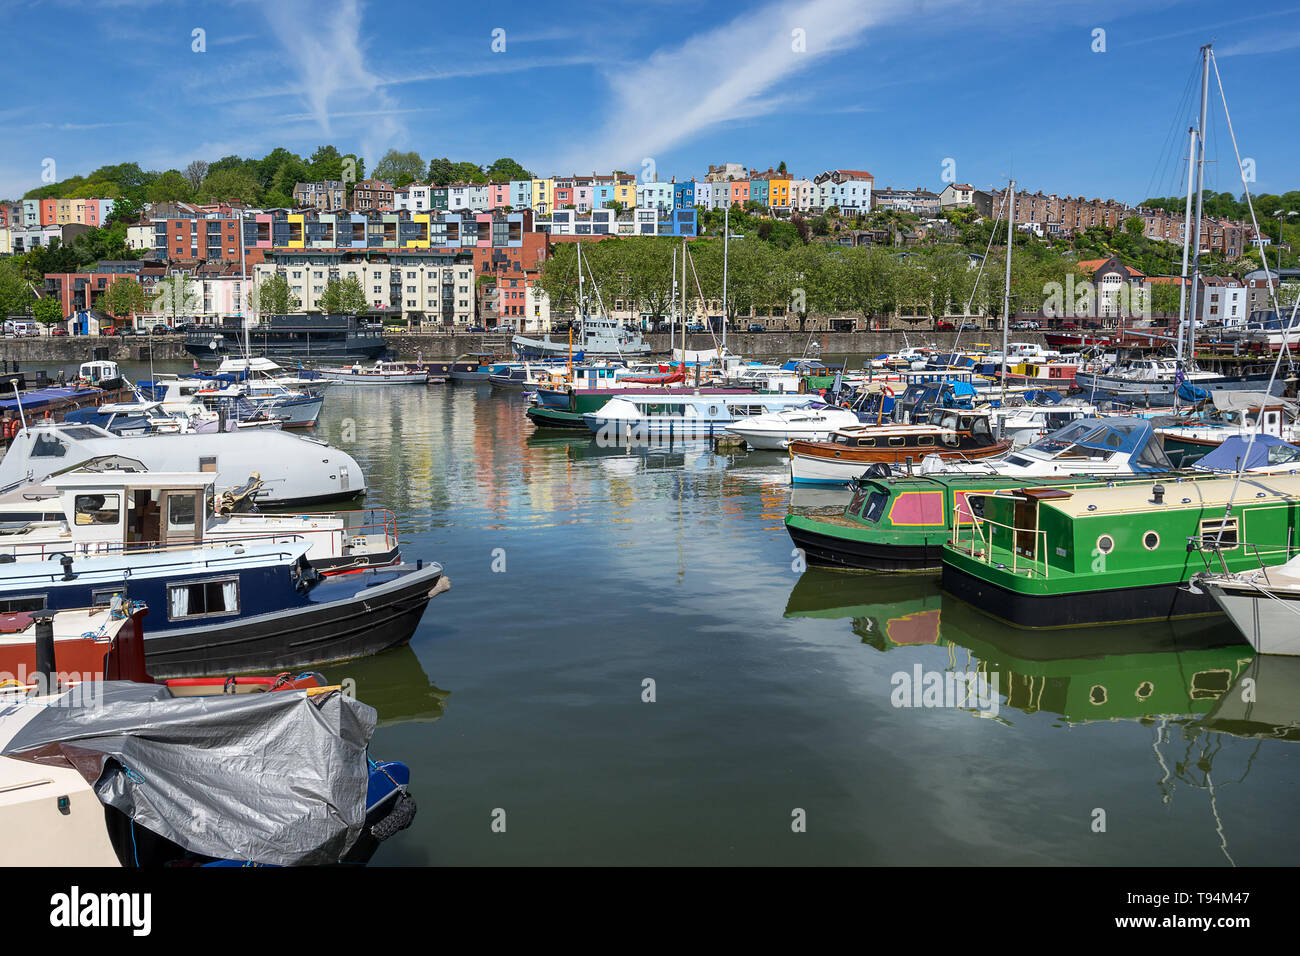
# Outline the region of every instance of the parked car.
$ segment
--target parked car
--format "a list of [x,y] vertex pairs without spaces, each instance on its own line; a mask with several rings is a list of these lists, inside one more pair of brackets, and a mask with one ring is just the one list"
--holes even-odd
[[956,331],[953,323],[943,320],[936,322],[936,331]]
[[122,334],[118,328],[112,325],[100,326],[98,333],[101,336],[118,336]]
[[174,332],[179,333],[188,333],[196,330],[200,327],[196,323],[188,322],[181,322],[183,323],[178,323],[172,327]]
[[151,330],[151,334],[156,335],[165,335],[170,333],[171,329],[165,324],[155,324]]
[[1038,322],[1030,320],[1021,320],[1014,323],[1012,327],[1016,329],[1029,330],[1037,330],[1041,327]]
[[754,333],[765,332],[767,327],[760,323],[751,323],[748,328],[748,332]]
[[692,323],[687,326],[687,332],[692,333],[705,333],[709,331],[708,326],[698,323]]
[[962,322],[959,327],[959,331],[978,331],[980,327],[977,323],[971,322]]
[[60,327],[51,330],[50,335],[55,336],[67,336],[68,334],[67,329]]
[[467,331],[473,333],[483,333],[487,331],[484,326],[477,325],[467,327]]

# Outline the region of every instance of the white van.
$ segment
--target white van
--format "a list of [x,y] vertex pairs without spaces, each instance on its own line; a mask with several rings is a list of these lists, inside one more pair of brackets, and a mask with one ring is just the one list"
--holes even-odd
[[39,334],[37,328],[36,323],[32,321],[10,319],[4,321],[4,334],[16,336],[33,336]]

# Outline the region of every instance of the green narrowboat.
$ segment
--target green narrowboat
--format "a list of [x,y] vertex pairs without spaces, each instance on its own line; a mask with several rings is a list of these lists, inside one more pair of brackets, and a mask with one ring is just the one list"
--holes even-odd
[[1026,479],[1021,477],[943,475],[865,477],[855,480],[853,496],[841,514],[827,508],[806,512],[793,509],[784,522],[794,544],[802,549],[808,564],[842,569],[899,572],[937,572],[943,564],[943,548],[952,537],[954,519],[968,525],[972,506],[978,515],[984,496],[993,493],[1012,493],[1027,488],[1078,488],[1139,483],[1148,487],[1151,479],[1132,476],[1110,480],[1084,477]]
[[1024,628],[1060,628],[1172,619],[1220,613],[1210,597],[1187,584],[1194,573],[1208,569],[1234,571],[1286,562],[1300,549],[1300,475],[1251,475],[1194,479],[1185,476],[1082,487],[1036,487],[983,495],[983,511],[957,529],[944,549],[941,586],[948,593],[1000,620]]
[[940,477],[911,476],[901,477],[859,478],[854,484],[853,497],[841,513],[788,514],[785,521],[787,531],[810,565],[860,570],[893,571],[935,571],[942,565],[942,545],[949,540],[957,508],[961,505],[963,522],[969,519],[965,496],[1024,487],[1024,480],[958,476]]

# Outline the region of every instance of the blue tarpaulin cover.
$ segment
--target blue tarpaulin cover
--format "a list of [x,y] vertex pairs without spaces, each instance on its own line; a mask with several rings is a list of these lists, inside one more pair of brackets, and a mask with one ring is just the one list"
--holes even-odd
[[[36,409],[71,398],[79,393],[85,393],[87,389],[70,386],[53,386],[48,388],[35,389],[21,394],[21,404],[24,409]],[[16,410],[20,400],[16,398],[0,399],[0,409]]]
[[1226,439],[1216,448],[1199,459],[1195,467],[1207,470],[1237,471],[1239,467],[1247,469],[1285,463],[1289,461],[1300,461],[1300,447],[1292,445],[1275,436],[1258,434],[1251,445],[1249,436],[1234,435]]

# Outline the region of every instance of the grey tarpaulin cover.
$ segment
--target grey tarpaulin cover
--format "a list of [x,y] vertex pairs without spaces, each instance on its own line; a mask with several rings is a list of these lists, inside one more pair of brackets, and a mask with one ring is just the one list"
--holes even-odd
[[[374,709],[337,692],[310,696],[297,691],[204,697],[173,697],[164,686],[104,681],[101,698],[82,692],[82,702],[41,707],[32,715],[33,705],[0,706],[0,754],[41,763],[75,767],[95,788],[99,798],[147,828],[198,854],[277,865],[336,863],[359,837],[365,818],[368,775],[367,746],[377,721]],[[18,720],[5,722],[6,710]],[[4,725],[17,728],[11,737]]]

